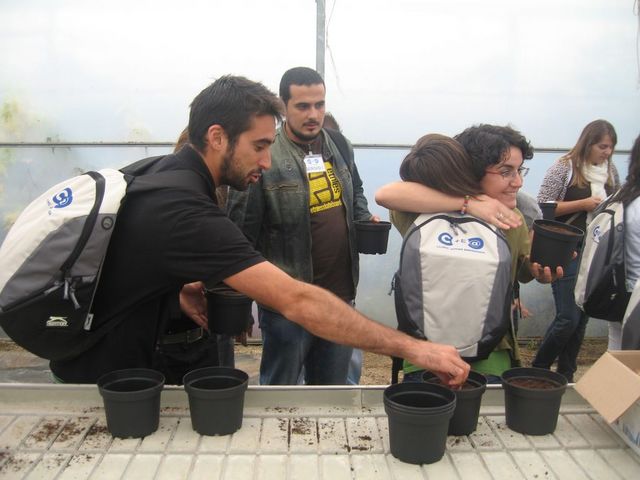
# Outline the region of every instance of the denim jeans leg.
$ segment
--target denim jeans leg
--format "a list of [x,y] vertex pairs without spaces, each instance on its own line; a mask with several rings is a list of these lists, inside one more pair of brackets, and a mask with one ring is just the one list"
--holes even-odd
[[318,337],[314,337],[312,346],[308,354],[304,365],[305,373],[305,384],[310,385],[343,385],[347,384],[347,376],[353,349],[349,347],[324,340]]
[[571,364],[577,360],[568,358],[575,353],[576,358],[579,350],[586,325],[586,318],[575,303],[574,292],[577,268],[579,264],[579,258],[575,258],[565,270],[563,278],[553,282],[552,287],[556,310],[556,315],[547,330],[532,364],[535,367],[549,369],[555,360],[568,348],[567,353],[563,355],[563,367],[571,371]]
[[312,336],[301,327],[275,312],[259,307],[258,312],[263,344],[263,348],[260,367],[260,385],[296,385],[303,365],[311,344]]
[[585,334],[588,317],[582,312],[578,325],[562,351],[558,357],[557,372],[565,376],[571,384],[574,380],[574,374],[577,370],[577,359]]
[[363,354],[362,350],[353,347],[353,352],[349,364],[347,380],[347,383],[351,385],[358,385],[360,381],[362,371],[363,359]]

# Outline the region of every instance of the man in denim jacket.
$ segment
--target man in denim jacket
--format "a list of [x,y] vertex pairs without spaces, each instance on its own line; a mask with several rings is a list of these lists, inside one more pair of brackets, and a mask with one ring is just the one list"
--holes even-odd
[[[353,151],[348,141],[348,158],[343,158],[338,147],[322,127],[325,111],[325,86],[322,77],[314,70],[299,66],[284,73],[280,84],[280,95],[286,107],[286,121],[279,129],[271,149],[272,167],[263,173],[261,179],[246,192],[229,192],[228,214],[267,259],[295,278],[326,288],[348,303],[354,302],[359,275],[355,220],[380,220],[369,213],[360,177],[353,159]],[[326,341],[311,334],[298,325],[264,306],[259,306],[259,320],[263,342],[260,376],[260,384],[297,384],[304,366],[305,384],[345,384],[353,348]]]

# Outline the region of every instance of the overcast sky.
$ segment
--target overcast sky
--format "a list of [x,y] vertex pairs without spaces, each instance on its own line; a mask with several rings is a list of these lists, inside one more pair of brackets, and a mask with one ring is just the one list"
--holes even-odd
[[[607,118],[617,127],[620,148],[628,148],[640,129],[640,100],[637,41],[639,23],[633,0],[539,0],[533,3],[515,0],[327,0],[328,48],[326,58],[327,105],[355,143],[412,143],[427,131],[454,134],[474,122],[511,123],[529,136],[537,146],[571,147],[585,124],[596,118]],[[263,82],[275,92],[284,69],[300,65],[316,67],[316,4],[314,0],[286,0],[94,1],[3,0],[0,4],[0,54],[4,65],[0,72],[0,141],[75,141],[173,141],[186,123],[190,99],[215,78],[226,73],[241,74]]]

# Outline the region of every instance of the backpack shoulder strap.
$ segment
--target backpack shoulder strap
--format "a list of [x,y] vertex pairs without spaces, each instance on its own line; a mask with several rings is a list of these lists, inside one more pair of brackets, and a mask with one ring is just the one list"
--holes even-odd
[[334,129],[324,128],[324,129],[332,140],[336,145],[340,154],[344,160],[348,167],[350,172],[352,171],[352,166],[354,162],[353,155],[350,155],[350,150],[348,146],[347,141],[344,135],[340,132]]

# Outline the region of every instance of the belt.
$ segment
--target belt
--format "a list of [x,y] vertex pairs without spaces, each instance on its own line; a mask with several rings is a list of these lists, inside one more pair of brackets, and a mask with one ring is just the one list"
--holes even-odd
[[161,337],[160,343],[164,345],[170,344],[185,343],[187,344],[195,342],[203,338],[205,334],[204,332],[204,328],[201,327],[189,330],[181,332],[170,334],[165,335]]

